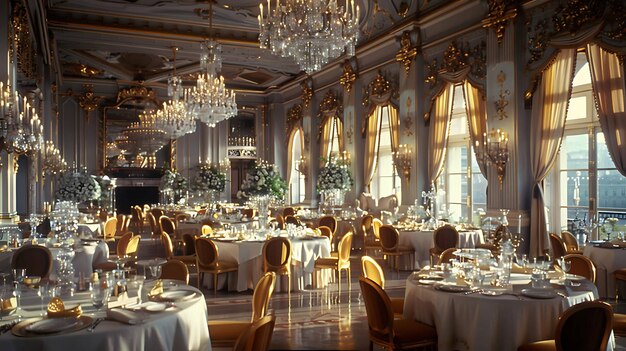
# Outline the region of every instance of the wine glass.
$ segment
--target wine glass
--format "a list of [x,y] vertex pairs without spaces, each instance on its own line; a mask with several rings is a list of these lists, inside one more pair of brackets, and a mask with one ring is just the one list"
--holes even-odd
[[157,279],[160,277],[162,268],[160,264],[154,264],[149,266],[149,271],[150,269],[152,279]]
[[567,261],[564,257],[561,257],[557,259],[557,262],[563,273],[563,279],[566,279],[567,275],[571,267],[571,262]]
[[45,298],[47,298],[51,297],[51,286],[47,283],[43,283],[38,286],[38,296],[40,297],[41,303],[41,307],[40,316],[45,316],[44,307],[44,302]]
[[110,290],[104,281],[100,282],[100,281],[94,284],[91,291],[91,297],[92,305],[96,308],[96,312],[99,312],[102,307],[104,306],[108,299],[110,294]]

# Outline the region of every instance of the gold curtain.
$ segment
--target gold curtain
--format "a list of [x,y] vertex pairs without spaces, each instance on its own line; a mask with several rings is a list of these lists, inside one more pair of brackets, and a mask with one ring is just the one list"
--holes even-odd
[[365,186],[368,192],[369,192],[370,185],[375,171],[377,159],[379,140],[379,131],[382,109],[381,105],[376,108],[367,119],[367,125],[365,147],[366,155],[365,153],[364,174]]
[[624,65],[620,63],[617,55],[611,53],[594,44],[587,45],[587,53],[591,74],[592,83],[601,127],[609,153],[618,171],[624,176],[626,176],[626,112],[625,108],[626,94],[626,82],[625,78]]
[[563,49],[558,55],[555,62],[544,70],[539,86],[533,96],[531,116],[530,145],[531,170],[535,183],[533,189],[531,206],[530,255],[534,257],[542,255],[549,246],[546,224],[546,216],[542,182],[553,165],[557,157],[563,136],[569,100],[571,96],[571,88],[576,51],[575,49]]
[[300,133],[299,137],[300,141],[300,145],[299,145],[301,152],[301,156],[304,152],[304,144],[302,130],[300,127],[295,127],[297,128],[292,129],[290,133],[288,145],[287,156],[287,175],[286,179],[288,183],[291,182],[291,174],[294,163],[297,160],[293,160],[293,151],[295,146],[294,140],[297,134]]
[[[396,109],[389,105],[386,106],[389,116],[389,121],[391,137],[391,149],[394,155],[398,151],[400,135],[399,130],[399,123],[400,123],[397,109]],[[397,174],[402,174],[402,171],[396,168]]]
[[436,98],[434,104],[434,110],[430,121],[429,138],[428,172],[429,178],[431,182],[435,182],[439,176],[443,168],[446,153],[449,127],[451,115],[454,90],[454,84],[447,83],[440,93]]
[[487,169],[484,160],[484,135],[487,131],[486,121],[487,117],[486,110],[486,102],[484,94],[476,87],[467,80],[465,80],[463,84],[463,90],[466,103],[466,112],[468,117],[469,133],[477,163],[482,174],[486,177],[487,175]]
[[333,118],[328,115],[323,121],[322,135],[320,155],[327,159],[329,158],[330,148],[330,141],[332,140],[332,136]]

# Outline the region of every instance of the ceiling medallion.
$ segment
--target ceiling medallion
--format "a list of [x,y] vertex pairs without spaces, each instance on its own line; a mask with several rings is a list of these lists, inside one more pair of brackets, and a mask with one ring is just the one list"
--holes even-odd
[[345,53],[349,56],[353,56],[359,35],[358,23],[359,17],[359,6],[355,6],[354,0],[346,1],[346,7],[339,6],[336,0],[276,0],[274,5],[268,0],[266,12],[262,1],[260,5],[260,13],[258,17],[259,27],[259,40],[261,49],[270,49],[274,54],[295,59],[298,64],[303,71],[310,73],[320,70],[329,61]]
[[404,31],[400,39],[401,47],[396,56],[396,61],[404,65],[406,75],[408,76],[412,62],[413,62],[417,54],[417,46],[413,45],[411,39],[411,31]]
[[517,14],[517,10],[514,8],[507,10],[508,5],[511,4],[511,0],[489,0],[489,11],[487,17],[482,22],[484,28],[491,28],[495,31],[497,42],[501,43],[504,37],[506,27],[509,21],[515,18]]
[[313,82],[312,77],[308,76],[301,82],[302,94],[302,99],[304,106],[304,107],[308,107],[311,100],[313,96]]
[[354,68],[352,64],[353,60],[356,64],[356,60],[346,59],[343,64],[343,72],[339,79],[340,83],[345,89],[348,92],[350,92],[355,81],[356,81],[357,75]]

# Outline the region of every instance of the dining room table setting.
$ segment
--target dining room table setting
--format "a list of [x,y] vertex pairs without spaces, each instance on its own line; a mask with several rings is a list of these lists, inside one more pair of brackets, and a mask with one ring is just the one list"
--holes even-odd
[[0,301],[3,307],[0,311],[0,350],[61,350],[81,348],[98,350],[212,350],[207,326],[207,308],[202,291],[176,280],[147,279],[143,276],[127,276],[122,272],[104,272],[96,271],[83,289],[79,289],[73,294],[65,294],[51,281],[33,281],[14,273],[13,282],[5,280],[2,286]]
[[[546,261],[530,261],[524,257],[520,258],[513,254],[492,258],[488,250],[467,248],[455,251],[456,260],[440,265],[426,266],[407,277],[403,317],[435,326],[438,334],[438,350],[515,350],[519,346],[526,343],[553,338],[559,317],[567,308],[584,301],[598,300],[599,296],[596,286],[584,277],[568,273],[569,267],[567,261],[560,259],[556,265]],[[611,350],[616,346],[612,335],[607,350]]]

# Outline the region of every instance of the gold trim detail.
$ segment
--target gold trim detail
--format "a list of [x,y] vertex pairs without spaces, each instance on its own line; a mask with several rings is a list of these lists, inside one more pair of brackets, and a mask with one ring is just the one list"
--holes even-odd
[[603,17],[605,6],[607,2],[603,1],[575,0],[568,0],[566,5],[561,4],[556,9],[552,19],[554,29],[556,33],[566,31],[572,34],[576,33],[584,26]]
[[412,63],[417,55],[418,51],[417,49],[417,45],[413,45],[411,38],[411,31],[404,31],[400,39],[401,47],[396,56],[396,61],[404,65],[406,75],[408,76]]
[[22,6],[16,3],[15,5],[12,17],[12,36],[9,37],[11,42],[9,46],[11,61],[16,55],[18,71],[23,74],[26,78],[31,79],[35,77],[36,64],[35,63],[36,53],[31,38],[31,32],[26,9]]
[[138,86],[133,86],[126,88],[120,89],[118,92],[116,102],[118,103],[126,99],[132,98],[139,99],[149,99],[156,100],[155,92],[151,89],[144,86],[140,85]]
[[491,28],[495,31],[497,41],[500,45],[504,37],[506,27],[509,21],[514,19],[517,14],[517,10],[514,8],[506,10],[511,1],[505,0],[489,0],[489,9],[487,17],[482,22],[484,28]]
[[102,98],[95,95],[93,91],[93,84],[83,84],[83,87],[85,90],[83,94],[78,96],[79,106],[88,114],[96,109],[97,109],[99,102]]
[[356,79],[357,79],[357,75],[355,71],[355,66],[354,68],[352,62],[354,62],[356,66],[356,61],[353,61],[350,58],[344,61],[342,66],[343,72],[339,80],[340,84],[344,87],[347,92],[350,92]]
[[324,119],[331,117],[336,117],[342,120],[343,110],[343,105],[335,92],[330,88],[325,94],[323,100],[320,102],[319,107],[318,115],[317,116],[320,121],[319,126],[317,140],[321,140],[321,138],[323,131]]
[[498,99],[494,103],[496,110],[496,114],[499,120],[502,120],[508,118],[508,116],[505,110],[509,103],[508,98],[510,95],[510,91],[504,88],[504,82],[506,81],[506,77],[505,73],[501,70],[497,76],[497,80],[499,88],[499,92]]
[[411,97],[407,97],[406,104],[407,109],[407,113],[406,117],[401,121],[403,121],[405,134],[408,138],[414,134],[412,130],[413,120],[412,116],[413,116],[411,109],[412,103]]
[[443,60],[440,65],[436,57],[430,63],[426,63],[425,67],[426,73],[424,81],[432,89],[437,85],[439,78],[439,74],[443,72],[447,72],[451,73],[458,72],[469,66],[470,74],[475,77],[481,79],[486,76],[486,43],[484,40],[472,47],[466,42],[460,46],[456,41],[452,41],[443,54]]
[[304,107],[308,107],[313,96],[313,82],[312,77],[308,76],[301,82],[302,94],[302,99]]
[[303,118],[303,108],[302,104],[297,104],[288,109],[287,113],[286,126],[286,134],[288,140],[290,133],[294,127],[299,126]]

